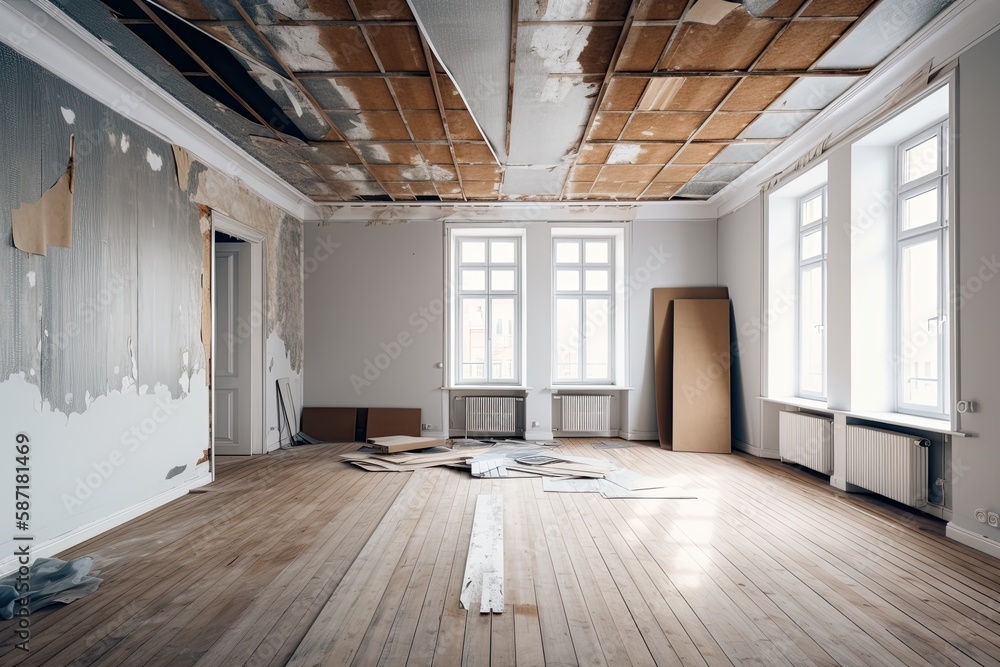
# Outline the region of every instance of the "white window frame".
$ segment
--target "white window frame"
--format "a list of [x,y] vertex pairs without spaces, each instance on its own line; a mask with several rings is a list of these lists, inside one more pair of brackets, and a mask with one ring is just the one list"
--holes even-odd
[[[554,234],[551,240],[552,303],[551,314],[552,348],[552,385],[613,385],[616,381],[616,317],[617,307],[616,298],[618,237],[612,233],[602,235],[580,235]],[[608,303],[607,334],[608,374],[603,378],[586,378],[587,339],[586,302],[589,298],[606,299]],[[580,374],[574,378],[560,378],[558,373],[559,357],[557,326],[558,322],[557,311],[558,299],[574,298],[579,302],[577,363]],[[588,241],[606,241],[609,245],[607,262],[599,264],[585,263],[584,243]],[[585,289],[585,272],[588,268],[606,270],[608,274],[608,289],[601,291],[589,291]],[[563,242],[578,242],[580,246],[579,262],[556,264],[556,244]],[[579,284],[577,290],[557,290],[557,271],[561,269],[574,269],[579,271]]]
[[[796,338],[796,389],[799,397],[825,401],[827,392],[827,326],[828,244],[828,198],[826,184],[798,198],[796,202],[796,210],[797,245],[795,253],[796,261],[796,321],[795,326]],[[802,309],[803,305],[802,290],[802,275],[805,270],[821,267],[822,283],[822,297],[821,312],[822,348],[821,392],[806,391],[802,387],[803,364],[802,359]],[[822,197],[822,209],[820,219],[804,227],[802,221],[804,203],[812,200],[817,196]],[[806,259],[801,255],[805,238],[818,230],[821,235],[821,253],[817,256]]]
[[[895,293],[896,297],[894,339],[896,412],[938,419],[950,418],[951,364],[951,326],[949,321],[950,279],[951,274],[949,241],[950,211],[949,173],[950,167],[949,134],[949,121],[945,119],[910,136],[896,146],[895,173],[893,179],[895,190],[894,236],[895,240],[894,257]],[[902,256],[905,248],[933,239],[937,240],[938,284],[937,324],[939,333],[937,354],[939,375],[936,408],[930,409],[926,406],[904,402],[904,384],[905,352],[903,338],[903,296]],[[935,171],[905,184],[901,182],[904,167],[905,151],[933,137],[937,137],[939,161]],[[938,194],[938,221],[903,231],[903,203],[907,198],[937,188]]]
[[[525,232],[524,228],[491,227],[478,229],[462,228],[449,229],[448,251],[450,256],[448,281],[450,301],[449,313],[451,321],[448,359],[451,367],[449,374],[452,386],[461,387],[487,386],[502,388],[520,387],[523,383],[525,371],[523,349],[525,337],[524,297],[526,283],[525,248]],[[485,362],[485,378],[463,379],[462,334],[462,302],[465,297],[485,299],[487,305],[486,322],[487,348]],[[513,378],[493,378],[492,329],[490,311],[494,298],[514,298],[514,321],[512,334],[514,338]],[[515,289],[511,291],[498,291],[491,289],[489,268],[493,265],[489,253],[489,244],[491,240],[516,241],[515,260],[514,264],[503,264],[503,268],[513,268],[515,272]],[[487,254],[485,263],[463,263],[459,246],[463,240],[474,240],[487,241]],[[463,290],[461,286],[461,268],[483,268],[486,274],[486,290]]]

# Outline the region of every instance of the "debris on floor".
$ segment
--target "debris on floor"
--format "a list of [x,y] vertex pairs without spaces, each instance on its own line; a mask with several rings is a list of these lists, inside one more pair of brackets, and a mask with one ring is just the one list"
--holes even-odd
[[472,609],[479,605],[480,613],[502,613],[504,608],[503,496],[496,494],[480,494],[477,500],[460,600],[463,609]]
[[446,440],[437,438],[423,437],[417,437],[401,435],[399,436],[393,436],[370,438],[367,441],[369,446],[379,452],[388,454],[394,453],[428,449],[434,447],[442,447],[446,444]]
[[[30,613],[50,604],[61,603],[66,604],[95,592],[103,580],[93,576],[88,576],[94,561],[88,556],[67,561],[54,558],[37,558],[27,569],[27,574],[16,571],[0,579],[0,618],[8,620],[22,613]],[[20,587],[25,584],[29,587],[26,591]],[[20,611],[27,608],[27,612]]]

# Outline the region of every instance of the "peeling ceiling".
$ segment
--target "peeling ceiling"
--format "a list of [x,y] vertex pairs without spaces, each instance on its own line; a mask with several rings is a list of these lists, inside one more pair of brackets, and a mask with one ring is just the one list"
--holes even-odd
[[347,201],[610,201],[700,200],[716,195],[850,88],[951,2],[947,0],[756,0],[741,3],[724,0],[526,0],[469,11],[460,0],[305,0],[102,0],[116,18],[204,96],[260,129],[233,139],[319,204]]

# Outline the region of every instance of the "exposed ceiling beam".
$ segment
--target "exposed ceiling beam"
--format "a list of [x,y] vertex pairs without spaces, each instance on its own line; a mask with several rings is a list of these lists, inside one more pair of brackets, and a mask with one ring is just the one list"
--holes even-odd
[[418,30],[418,35],[427,65],[432,87],[447,141],[450,154],[458,182],[462,192],[462,200],[467,200],[464,183],[457,159],[450,129],[437,75],[435,61],[427,40],[423,32]]
[[857,68],[851,69],[763,70],[669,70],[650,72],[615,72],[614,77],[633,78],[703,77],[727,77],[731,78],[758,77],[809,77],[813,76],[834,77],[861,77],[871,73],[873,68]]
[[146,4],[145,0],[133,0],[134,4],[144,13],[150,17],[151,22],[161,30],[203,69],[205,73],[217,83],[255,118],[261,125],[269,130],[281,141],[287,143],[283,135],[261,116],[259,112],[246,101],[221,77],[190,47]]
[[394,71],[390,72],[372,71],[350,71],[334,70],[332,71],[293,71],[294,76],[301,79],[308,78],[336,78],[340,77],[361,78],[397,78],[401,77],[422,78],[428,78],[429,74],[425,72],[407,71]]
[[238,0],[230,0],[234,8],[239,12],[245,23],[254,33],[300,91],[306,97],[330,128],[325,139],[337,139],[345,142],[374,180],[386,193],[392,200],[393,198],[384,185],[372,171],[363,155],[351,141],[340,130],[310,91],[301,82],[295,74],[284,61],[277,50],[254,22]]
[[[404,26],[415,26],[417,22],[408,20],[382,20],[376,19],[360,20],[320,20],[283,20],[272,25],[285,26],[334,26],[355,27],[359,25]],[[180,17],[192,25],[198,27],[241,27],[245,25],[243,21],[231,20],[199,20]],[[120,22],[125,25],[147,25],[153,22],[145,19],[120,18]]]

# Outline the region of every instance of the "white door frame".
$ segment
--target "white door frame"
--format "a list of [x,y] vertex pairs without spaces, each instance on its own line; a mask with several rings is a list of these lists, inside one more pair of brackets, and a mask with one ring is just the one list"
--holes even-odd
[[[251,311],[249,315],[251,328],[250,377],[251,397],[250,401],[251,435],[251,455],[266,453],[266,425],[264,415],[264,398],[266,394],[265,352],[264,347],[264,325],[267,318],[266,305],[266,272],[263,261],[266,254],[266,234],[213,210],[211,218],[211,238],[212,350],[213,360],[218,351],[216,336],[215,305],[216,293],[215,231],[219,231],[244,240],[249,244],[251,253]],[[216,387],[215,368],[216,364],[212,362],[211,377],[213,397],[211,414],[212,430],[211,466],[214,476],[216,468],[215,459],[215,408],[214,392]]]

